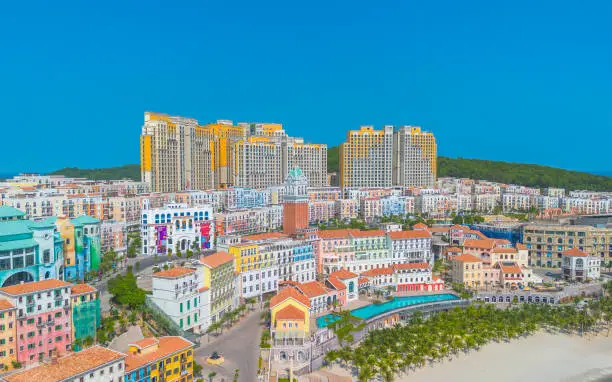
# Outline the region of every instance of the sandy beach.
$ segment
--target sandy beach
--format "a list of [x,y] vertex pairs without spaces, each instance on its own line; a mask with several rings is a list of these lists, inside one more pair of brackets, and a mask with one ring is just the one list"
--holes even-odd
[[[438,362],[431,367],[427,366],[409,374],[397,376],[396,381],[408,382],[450,381],[457,382],[492,381],[501,382],[519,381],[524,382],[558,381],[567,382],[597,382],[612,381],[612,336],[606,337],[604,335],[585,337],[549,334],[541,332],[535,335],[506,343],[493,343],[484,347],[479,351],[473,351],[466,355],[462,353],[449,361]],[[335,365],[334,372],[346,376],[346,371]]]

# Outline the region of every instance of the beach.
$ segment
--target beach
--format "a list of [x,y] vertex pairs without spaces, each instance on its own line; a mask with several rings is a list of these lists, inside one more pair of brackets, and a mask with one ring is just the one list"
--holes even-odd
[[[467,354],[460,353],[451,360],[446,360],[396,377],[397,382],[418,382],[441,381],[466,382],[486,381],[507,382],[515,381],[528,382],[554,381],[571,382],[597,382],[612,381],[612,335],[608,337],[604,335],[583,337],[540,332],[532,336],[504,343],[492,343],[485,346],[478,351],[474,350]],[[346,371],[336,365],[333,369],[341,375],[346,375]]]

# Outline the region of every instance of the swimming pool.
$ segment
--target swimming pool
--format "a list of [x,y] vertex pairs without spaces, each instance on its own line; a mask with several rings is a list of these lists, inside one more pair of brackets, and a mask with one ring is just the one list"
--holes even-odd
[[[434,302],[445,301],[459,300],[458,297],[452,294],[438,294],[436,295],[402,297],[397,297],[390,301],[385,302],[381,304],[371,304],[351,311],[352,315],[365,320],[399,308]],[[337,320],[339,317],[334,314],[327,314],[316,319],[317,327],[322,328]]]

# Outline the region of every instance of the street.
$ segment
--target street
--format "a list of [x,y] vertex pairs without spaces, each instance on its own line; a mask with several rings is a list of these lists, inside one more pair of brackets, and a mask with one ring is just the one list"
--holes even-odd
[[[210,343],[205,334],[201,340],[201,346],[195,350],[195,356],[199,364],[203,366],[202,376],[206,377],[209,373],[213,371],[217,373],[215,380],[220,381],[224,379],[228,382],[233,380],[234,373],[235,369],[239,369],[239,382],[252,382],[257,380],[256,376],[258,368],[259,348],[262,327],[260,323],[260,318],[261,310],[255,309],[245,318],[229,330],[217,337],[210,336]],[[225,362],[219,366],[212,366],[206,363],[206,358],[215,351],[224,356]]]

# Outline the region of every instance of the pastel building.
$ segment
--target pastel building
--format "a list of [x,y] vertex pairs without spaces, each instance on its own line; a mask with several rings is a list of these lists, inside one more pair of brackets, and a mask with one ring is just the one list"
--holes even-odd
[[17,361],[16,352],[17,345],[16,332],[16,308],[7,298],[1,298],[0,301],[0,371],[9,370],[13,369],[13,362]]
[[308,340],[310,327],[310,299],[292,287],[286,287],[270,300],[271,318],[271,333],[275,345],[299,345]]
[[56,358],[51,362],[42,364],[17,373],[2,377],[4,382],[79,382],[83,381],[92,382],[123,382],[125,374],[124,364],[125,354],[106,348],[99,346],[94,346],[79,352],[66,355],[62,357]]
[[600,272],[601,262],[600,258],[592,256],[576,248],[572,248],[562,253],[562,267],[564,279],[573,281],[584,282],[588,280],[598,280],[600,276]]
[[430,264],[424,262],[420,263],[407,263],[395,264],[389,267],[374,268],[364,272],[359,275],[362,279],[367,279],[369,286],[375,289],[381,289],[391,287],[395,291],[399,293],[412,292],[427,292],[444,290],[444,283],[440,278],[433,276]]
[[193,251],[197,249],[211,249],[214,245],[214,236],[215,228],[212,208],[208,205],[192,207],[180,203],[168,204],[160,208],[150,208],[149,202],[145,200],[143,204],[141,231],[142,253],[151,256],[156,254],[165,255],[170,251],[175,254],[180,250],[183,254],[188,250]]
[[53,224],[45,222],[35,222],[24,218],[24,213],[12,207],[0,206],[0,285],[7,286],[18,284],[22,282],[29,282],[55,278],[63,279],[63,260],[62,241]]
[[283,233],[291,235],[304,231],[308,227],[309,219],[309,210],[307,190],[308,186],[308,180],[299,168],[293,168],[289,173],[285,183],[286,190],[284,198],[283,211]]
[[178,267],[154,273],[152,276],[152,293],[151,300],[179,327],[183,330],[192,330],[197,333],[204,332],[209,325],[210,311],[210,291],[208,287],[204,286],[202,275],[192,268]]
[[220,320],[225,313],[235,309],[238,305],[238,299],[239,293],[237,289],[239,285],[236,271],[235,270],[235,260],[234,256],[226,252],[217,252],[211,255],[200,257],[198,265],[198,270],[204,283],[204,287],[208,288],[210,297],[210,313],[208,323],[211,324]]
[[128,355],[125,359],[125,382],[159,382],[163,381],[168,382],[186,382],[193,381],[194,344],[182,337],[176,336],[169,336],[156,338],[152,337],[146,338],[129,345]]
[[457,282],[463,284],[467,287],[477,287],[484,284],[483,273],[483,261],[479,258],[473,255],[467,254],[466,254],[453,257],[451,265],[451,275],[453,282]]
[[70,288],[71,294],[71,313],[73,347],[74,350],[81,350],[88,342],[93,343],[96,338],[96,332],[101,324],[100,298],[97,289],[88,284],[72,284]]
[[51,279],[41,281],[15,285],[0,288],[0,295],[14,305],[16,310],[16,320],[17,362],[28,364],[36,361],[51,358],[55,353],[62,354],[71,351],[72,345],[71,306],[70,301],[71,295],[70,288],[71,284],[60,280]]

